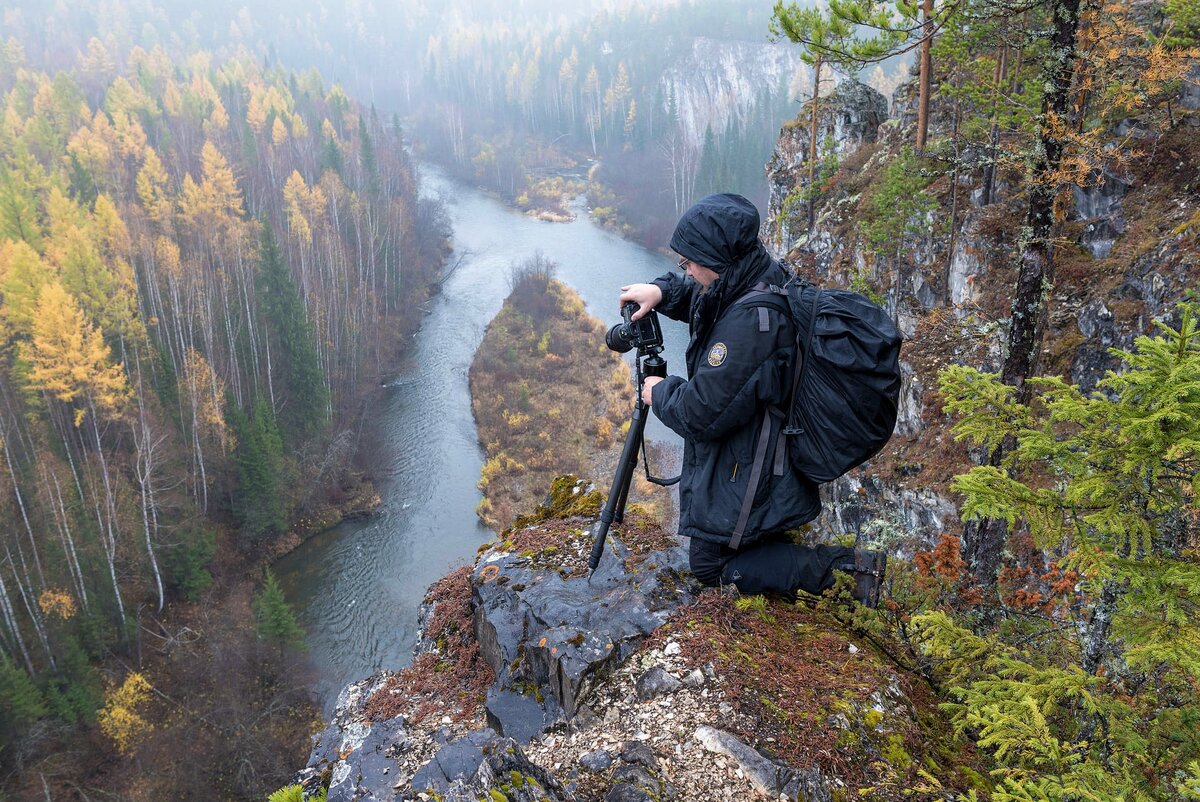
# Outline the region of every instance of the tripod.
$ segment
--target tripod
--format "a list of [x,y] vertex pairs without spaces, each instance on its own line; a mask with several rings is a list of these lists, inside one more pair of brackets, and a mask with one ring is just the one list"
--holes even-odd
[[648,481],[664,487],[676,484],[680,478],[660,479],[651,475],[645,451],[644,432],[649,408],[641,398],[645,376],[667,377],[667,362],[659,356],[662,350],[661,346],[640,347],[635,360],[636,380],[635,405],[620,459],[616,468],[612,485],[599,519],[593,527],[593,544],[589,560],[589,578],[595,571],[600,561],[608,531],[612,523],[622,523],[630,485],[640,449]]

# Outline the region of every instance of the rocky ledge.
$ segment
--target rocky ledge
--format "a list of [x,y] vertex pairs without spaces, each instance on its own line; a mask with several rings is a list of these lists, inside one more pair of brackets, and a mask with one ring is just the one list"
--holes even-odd
[[558,480],[546,507],[482,549],[477,561],[435,584],[422,611],[423,635],[412,667],[368,678],[345,689],[299,780],[310,793],[327,787],[330,802],[357,800],[598,800],[611,801],[763,799],[826,802],[854,798],[943,799],[972,784],[970,768],[939,722],[935,701],[922,681],[886,662],[863,635],[854,636],[827,605],[844,610],[845,600],[793,604],[699,589],[686,571],[686,552],[673,537],[632,510],[623,526],[614,527],[601,568],[589,579],[585,564],[600,493],[568,478]]

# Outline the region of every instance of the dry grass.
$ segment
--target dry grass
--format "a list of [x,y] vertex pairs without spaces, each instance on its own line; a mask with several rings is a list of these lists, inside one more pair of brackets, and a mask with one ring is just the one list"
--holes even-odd
[[471,568],[463,565],[431,586],[425,602],[435,605],[423,635],[437,645],[437,651],[420,655],[412,664],[389,679],[386,684],[369,699],[365,707],[365,717],[371,721],[386,721],[403,714],[412,726],[418,728],[431,724],[448,715],[455,724],[481,718],[487,690],[494,680],[494,673],[482,658],[473,628]]
[[522,278],[489,327],[470,370],[471,392],[480,441],[484,444],[486,459],[479,485],[485,496],[478,511],[483,522],[496,529],[505,529],[518,513],[529,510],[556,475],[571,473],[598,481],[606,479],[599,467],[612,463],[633,404],[633,389],[628,369],[619,356],[605,348],[603,324],[588,315],[578,294],[563,284],[542,274]]

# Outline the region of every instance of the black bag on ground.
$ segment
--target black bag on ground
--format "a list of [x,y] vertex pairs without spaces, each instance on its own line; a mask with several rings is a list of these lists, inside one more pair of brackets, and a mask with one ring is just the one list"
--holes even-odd
[[798,280],[783,287],[759,285],[741,299],[753,303],[767,294],[785,298],[798,332],[790,401],[784,410],[787,416],[776,450],[774,472],[781,476],[786,461],[794,469],[818,483],[834,480],[878,453],[888,441],[896,424],[901,377],[899,355],[902,339],[887,312],[861,294],[844,290],[819,288]]

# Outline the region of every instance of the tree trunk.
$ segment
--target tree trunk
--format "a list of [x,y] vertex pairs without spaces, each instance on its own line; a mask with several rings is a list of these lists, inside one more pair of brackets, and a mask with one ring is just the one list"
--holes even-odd
[[813,88],[810,106],[810,132],[808,175],[809,202],[808,207],[808,230],[810,233],[815,225],[815,208],[816,192],[815,179],[816,175],[817,145],[821,73],[823,66],[822,60],[818,56],[813,69]]
[[[1057,133],[1068,119],[1072,79],[1075,66],[1080,0],[1057,0],[1051,4],[1054,32],[1043,72],[1047,88],[1031,160],[1029,199],[1024,236],[1019,257],[1017,285],[1013,295],[1007,355],[1001,373],[1002,380],[1017,389],[1018,399],[1025,404],[1030,395],[1026,380],[1034,373],[1043,335],[1053,277],[1053,234],[1055,226],[1054,207],[1060,189],[1058,175],[1066,144]],[[996,584],[1007,528],[1003,522],[987,520],[964,531],[964,549],[978,581],[990,588]],[[992,465],[998,465],[1012,448],[1012,444],[1002,444],[992,456]]]
[[994,73],[993,90],[993,100],[994,106],[991,116],[989,136],[989,159],[984,168],[981,195],[981,206],[986,206],[992,203],[994,187],[996,161],[998,157],[999,127],[999,101],[1000,89],[1004,82],[1007,63],[1008,46],[1005,44],[1001,46]]
[[0,611],[6,624],[21,655],[28,674],[32,677],[35,673],[29,653],[17,621],[2,573],[0,573]]
[[135,474],[139,485],[144,534],[147,552],[155,582],[158,598],[157,612],[161,613],[165,603],[163,583],[153,544],[152,528],[157,529],[157,516],[153,512],[153,501],[152,478],[154,467],[155,447],[162,441],[153,438],[142,395],[144,386],[141,380],[140,360],[138,360],[137,378],[138,422],[130,424],[136,452],[136,467]]
[[933,11],[933,0],[922,0],[923,29],[920,53],[918,109],[916,150],[919,154],[924,151],[927,137],[932,65],[931,47],[934,34]]
[[105,540],[106,555],[117,608],[118,615],[122,630],[122,637],[126,635],[127,616],[115,569],[115,563],[119,534],[115,496],[110,479],[99,433],[99,422],[94,403],[89,399],[89,418],[105,493],[106,526],[107,536]]

